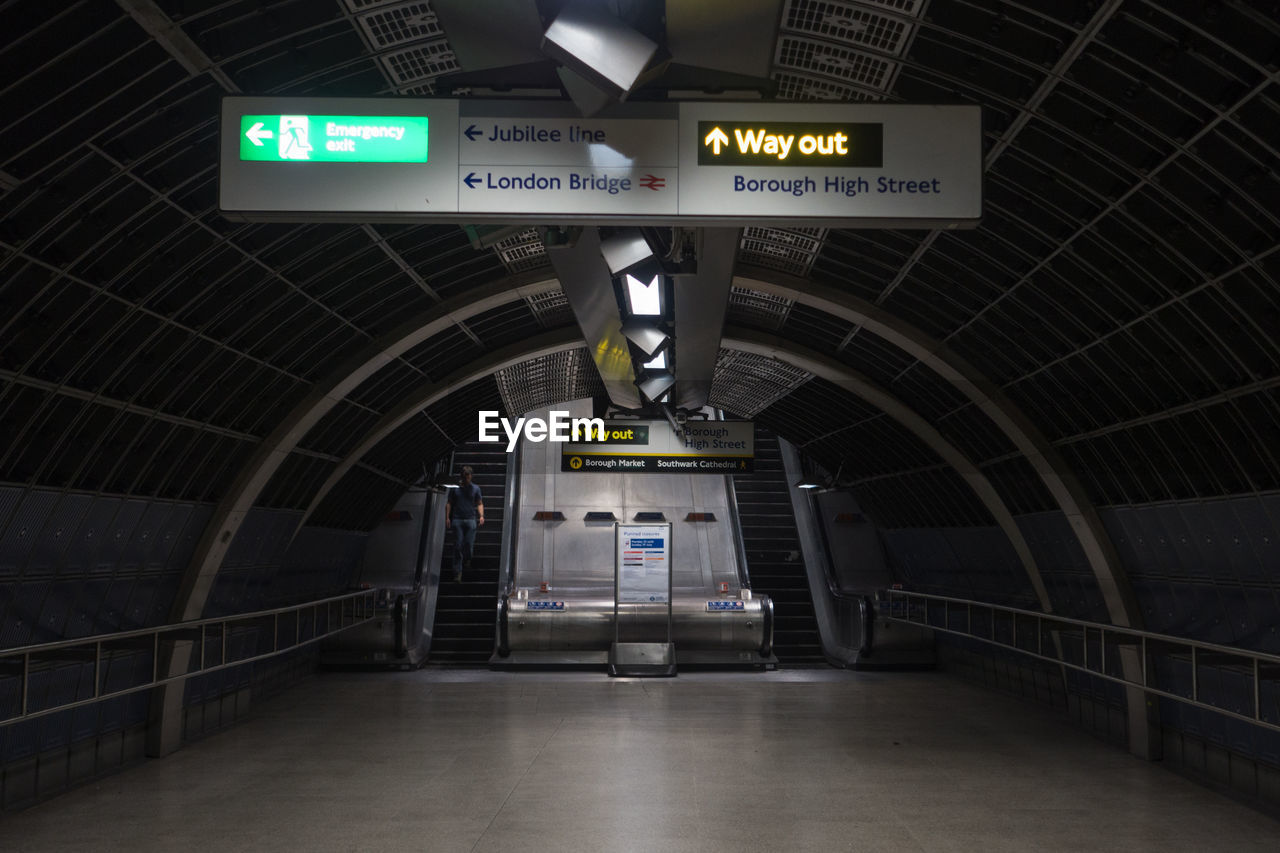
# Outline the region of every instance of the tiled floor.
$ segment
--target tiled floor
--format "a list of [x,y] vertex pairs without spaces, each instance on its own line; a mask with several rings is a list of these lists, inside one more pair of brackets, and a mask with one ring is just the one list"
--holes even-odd
[[427,671],[409,673],[321,675],[262,705],[249,721],[188,748],[0,821],[0,850],[175,851],[201,850],[716,851],[1031,851],[1035,850],[1280,851],[1280,822],[1092,739],[1048,712],[934,673],[855,674],[826,669],[747,674],[685,674],[666,680],[610,680],[604,675]]

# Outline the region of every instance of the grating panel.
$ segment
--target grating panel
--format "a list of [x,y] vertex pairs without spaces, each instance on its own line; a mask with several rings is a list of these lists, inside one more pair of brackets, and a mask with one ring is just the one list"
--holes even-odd
[[920,18],[926,4],[926,0],[858,0],[858,5],[878,7],[900,15],[905,15]]
[[379,59],[393,84],[397,86],[408,86],[412,84],[419,84],[428,79],[461,70],[450,45],[443,39],[380,55]]
[[568,300],[563,291],[555,290],[535,294],[527,297],[527,304],[543,328],[555,328],[570,322],[573,316]]
[[810,75],[785,72],[775,72],[771,77],[778,84],[777,97],[784,100],[808,100],[854,102],[877,101],[883,99],[879,95],[831,80]]
[[720,349],[709,399],[710,405],[744,418],[751,418],[813,378],[812,374],[777,359],[736,350]]
[[504,407],[508,415],[522,415],[528,412],[568,401],[592,397],[603,393],[603,386],[588,350],[584,348],[556,353],[529,360],[497,372],[495,376]]
[[744,321],[751,325],[760,326],[776,330],[784,324],[790,312],[792,301],[784,298],[741,287],[731,287],[729,305],[735,321]]
[[402,0],[343,0],[347,7],[353,13],[357,13],[367,11],[371,9],[395,5],[404,1]]
[[827,39],[832,39],[895,56],[901,56],[913,26],[903,19],[882,14],[858,3],[835,0],[786,0],[783,11],[783,29]]
[[531,228],[494,243],[494,250],[510,274],[549,266],[544,244],[536,228]]
[[775,65],[844,80],[859,86],[885,91],[897,69],[897,63],[874,55],[809,38],[782,34],[778,40],[775,58]]
[[375,50],[383,50],[414,41],[444,38],[444,32],[427,2],[409,2],[397,6],[384,8],[359,16],[357,20],[360,27]]
[[783,271],[801,277],[807,274],[825,239],[826,229],[816,228],[804,228],[785,230],[760,227],[746,227],[743,232],[739,253],[740,261]]
[[435,86],[430,82],[424,82],[417,85],[411,86],[401,87],[397,90],[400,95],[419,97],[435,95]]

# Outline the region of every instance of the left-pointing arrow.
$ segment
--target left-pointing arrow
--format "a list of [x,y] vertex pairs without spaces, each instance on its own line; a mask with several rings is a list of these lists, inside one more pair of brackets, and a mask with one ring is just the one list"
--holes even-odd
[[261,147],[263,144],[262,139],[270,139],[274,137],[273,132],[264,128],[263,123],[260,121],[255,123],[246,133],[246,136],[252,141],[255,146]]
[[483,179],[477,177],[475,172],[471,172],[463,179],[469,188],[475,188],[475,185],[483,182]]

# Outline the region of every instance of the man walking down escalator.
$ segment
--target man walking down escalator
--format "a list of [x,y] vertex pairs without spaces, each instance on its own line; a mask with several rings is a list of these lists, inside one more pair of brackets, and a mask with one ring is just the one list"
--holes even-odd
[[455,582],[462,582],[464,570],[470,569],[477,526],[484,524],[484,506],[480,488],[472,482],[473,470],[470,466],[462,466],[459,487],[449,490],[446,505],[446,524],[452,527],[455,544],[454,566]]

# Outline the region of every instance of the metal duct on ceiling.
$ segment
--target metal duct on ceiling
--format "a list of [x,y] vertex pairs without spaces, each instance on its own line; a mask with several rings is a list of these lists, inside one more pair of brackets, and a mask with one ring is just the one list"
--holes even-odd
[[612,275],[602,255],[599,231],[594,228],[583,228],[575,240],[561,244],[547,243],[547,254],[569,302],[607,393],[615,405],[630,409],[640,408],[642,404],[635,383],[636,378],[628,342],[621,330],[622,320],[612,286]]

